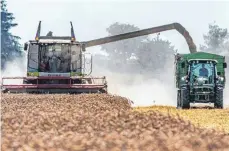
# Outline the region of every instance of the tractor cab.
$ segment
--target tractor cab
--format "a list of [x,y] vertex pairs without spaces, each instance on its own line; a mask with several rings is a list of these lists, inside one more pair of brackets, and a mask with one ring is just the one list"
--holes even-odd
[[215,60],[189,60],[189,73],[190,83],[192,86],[205,85],[213,85],[215,84],[215,80],[214,80],[217,76],[217,71],[216,67],[217,61]]
[[[181,80],[184,81],[189,82],[190,86],[204,86],[202,85],[209,86],[214,86],[215,84],[219,84],[224,82],[224,79],[217,70],[218,61],[213,59],[189,59],[187,63],[188,72],[186,76],[182,77]],[[226,68],[228,64],[224,63],[222,68]],[[182,68],[185,68],[185,63],[182,63]]]

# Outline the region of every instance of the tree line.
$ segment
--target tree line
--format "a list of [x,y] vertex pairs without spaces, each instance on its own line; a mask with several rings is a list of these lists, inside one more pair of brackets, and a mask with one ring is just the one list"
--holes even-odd
[[13,35],[10,31],[10,30],[18,25],[18,24],[14,22],[15,18],[13,14],[7,10],[7,5],[6,0],[1,0],[1,69],[4,69],[5,67],[6,62],[15,59],[15,57],[20,57],[22,56],[21,45],[19,42],[20,38],[19,36]]
[[[149,36],[145,36],[129,39],[107,44],[102,45],[101,50],[106,52],[109,56],[109,60],[107,60],[109,69],[113,70],[113,71],[117,72],[142,73],[147,74],[147,73],[151,75],[156,74],[162,70],[164,70],[164,68],[169,61],[174,60],[174,53],[177,51],[170,41],[161,39],[159,34],[154,38],[150,39]],[[207,33],[203,35],[204,43],[198,47],[200,51],[226,55],[229,57],[229,38],[228,29],[220,28],[215,22],[209,24],[208,27],[209,29]],[[124,33],[139,30],[141,29],[134,25],[121,23],[116,22],[108,27],[106,30],[110,36]],[[98,63],[102,66],[106,63],[100,62],[97,60]],[[131,57],[134,58],[136,59],[131,59]]]
[[[102,45],[101,50],[105,52],[109,55],[107,63],[99,62],[99,58],[95,58],[99,64],[97,66],[101,65],[102,66],[106,65],[115,72],[146,73],[144,72],[151,73],[148,71],[154,72],[164,67],[166,63],[165,60],[174,59],[174,52],[177,51],[170,41],[162,39],[159,34],[154,38],[149,39],[149,36],[143,36]],[[19,25],[14,22],[15,18],[13,14],[7,10],[6,0],[2,0],[1,3],[1,69],[5,69],[5,63],[14,59],[22,55],[22,47],[19,41],[20,37],[12,34],[9,30]],[[214,22],[208,25],[209,29],[207,33],[203,35],[204,44],[199,46],[201,52],[202,51],[209,52],[219,54],[229,54],[229,37],[228,30],[220,27]],[[124,33],[133,31],[140,30],[140,28],[136,26],[131,24],[126,24],[117,22],[110,25],[106,30],[110,36]]]

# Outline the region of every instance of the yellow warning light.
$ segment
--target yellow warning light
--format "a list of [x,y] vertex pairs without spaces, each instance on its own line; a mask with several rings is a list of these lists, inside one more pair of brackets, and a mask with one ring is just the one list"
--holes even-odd
[[35,38],[38,42],[39,38],[38,37]]
[[72,41],[75,41],[75,38],[71,38]]

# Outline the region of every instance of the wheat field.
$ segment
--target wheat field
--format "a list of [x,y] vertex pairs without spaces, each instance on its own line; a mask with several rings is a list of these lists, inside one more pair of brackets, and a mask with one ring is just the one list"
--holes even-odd
[[214,151],[216,150],[229,151],[229,110],[202,109],[178,110],[172,107],[161,106],[157,106],[141,108],[132,108],[129,103],[129,100],[123,97],[103,94],[61,95],[40,95],[18,94],[3,94],[1,98],[2,143],[1,150],[19,150],[32,151],[39,150],[62,151],[66,150],[83,151],[85,150],[90,151],[143,151],[200,151]]
[[200,108],[195,108],[187,110],[179,110],[174,107],[164,106],[153,106],[149,107],[135,107],[134,110],[141,112],[155,111],[160,112],[166,115],[169,114],[173,115],[174,116],[179,116],[183,118],[184,120],[188,120],[192,122],[195,125],[199,127],[211,129],[215,129],[220,131],[224,131],[227,133],[229,133],[229,108],[223,109],[224,110],[220,109],[204,108],[206,107]]

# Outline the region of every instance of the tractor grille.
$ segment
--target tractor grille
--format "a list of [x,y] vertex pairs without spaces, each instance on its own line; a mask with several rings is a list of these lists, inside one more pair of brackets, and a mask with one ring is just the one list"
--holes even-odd
[[213,92],[213,87],[194,87],[192,93],[195,94],[212,94]]
[[211,92],[212,90],[212,88],[194,88],[194,91],[199,92]]
[[203,87],[199,86],[200,87],[195,87],[193,88],[191,93],[192,99],[195,102],[212,102],[214,99],[214,87],[205,87],[207,86]]

